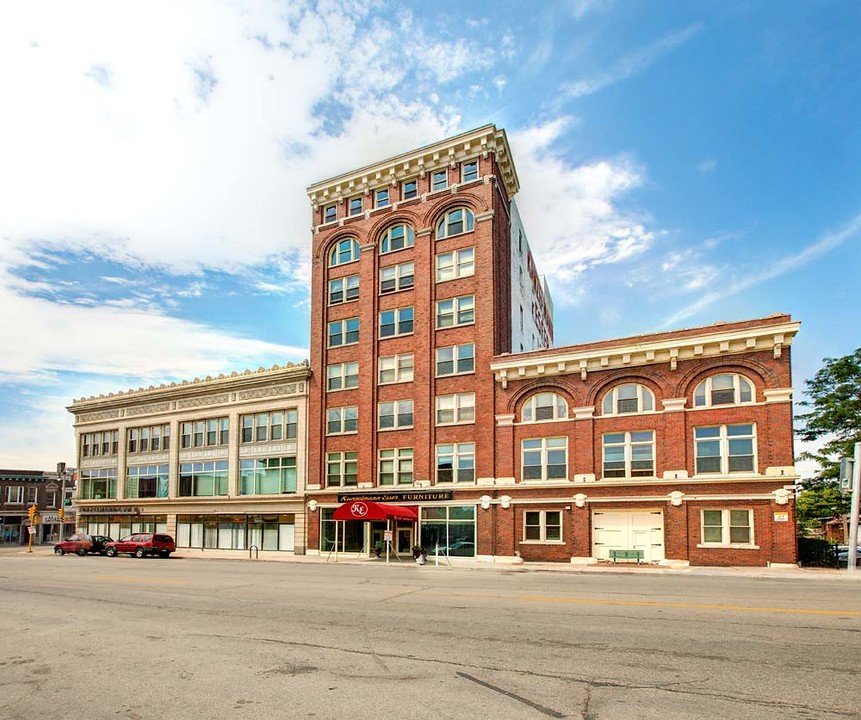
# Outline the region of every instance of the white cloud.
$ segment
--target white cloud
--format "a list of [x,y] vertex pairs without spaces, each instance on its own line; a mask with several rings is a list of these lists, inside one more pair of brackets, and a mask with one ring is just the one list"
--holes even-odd
[[570,97],[576,98],[593,94],[603,89],[641,73],[663,56],[689,40],[701,31],[704,27],[702,23],[694,23],[677,32],[669,33],[651,45],[636,50],[623,56],[616,61],[609,70],[592,77],[582,78],[572,83],[568,83],[563,86],[563,93]]
[[710,158],[702,160],[697,166],[697,170],[700,174],[705,175],[712,174],[716,171],[717,164],[716,160]]

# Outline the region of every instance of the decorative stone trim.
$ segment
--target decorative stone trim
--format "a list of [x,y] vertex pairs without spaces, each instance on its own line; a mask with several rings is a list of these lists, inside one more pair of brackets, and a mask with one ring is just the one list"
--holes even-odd
[[766,477],[780,477],[788,479],[793,479],[799,477],[799,474],[795,466],[771,466],[766,468],[764,473]]
[[596,474],[592,473],[585,473],[581,474],[575,474],[572,482],[579,483],[587,483],[596,481]]
[[763,393],[766,403],[779,402],[792,402],[793,392],[793,388],[764,389]]
[[683,411],[687,402],[687,398],[671,398],[662,400],[665,412],[674,412]]
[[213,405],[224,404],[229,401],[229,396],[226,392],[221,394],[206,396],[183,399],[178,401],[177,405],[179,409],[184,409],[209,406]]
[[119,418],[120,414],[119,410],[106,410],[102,411],[81,414],[76,416],[77,422],[90,422]]
[[515,420],[516,414],[497,414],[496,417],[496,423],[498,427],[504,427],[513,426]]
[[663,472],[662,478],[665,480],[680,480],[689,478],[689,474],[687,470],[683,469],[681,470],[668,470]]
[[573,416],[575,420],[584,420],[593,418],[595,413],[595,406],[585,406],[583,407],[572,408]]
[[302,391],[299,386],[302,384],[293,383],[253,389],[244,391],[240,391],[236,394],[239,401],[263,398],[274,397],[281,395],[294,395]]
[[171,411],[170,402],[163,402],[159,403],[154,403],[146,405],[136,406],[130,407],[126,409],[125,414],[128,417],[146,414],[166,412]]

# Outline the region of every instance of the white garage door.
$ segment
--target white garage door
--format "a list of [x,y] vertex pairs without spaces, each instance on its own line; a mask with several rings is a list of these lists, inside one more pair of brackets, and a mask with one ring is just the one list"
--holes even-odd
[[595,511],[592,515],[592,523],[593,557],[600,559],[609,559],[610,550],[643,550],[644,562],[656,562],[664,559],[663,511]]

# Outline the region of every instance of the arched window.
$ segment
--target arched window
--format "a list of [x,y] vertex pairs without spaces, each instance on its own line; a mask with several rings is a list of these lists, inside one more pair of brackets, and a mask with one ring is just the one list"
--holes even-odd
[[414,233],[413,228],[405,224],[400,224],[391,227],[382,234],[380,238],[380,253],[388,253],[414,246]]
[[568,409],[566,401],[560,396],[553,393],[542,393],[533,396],[523,405],[522,416],[522,422],[533,422],[564,419],[568,418]]
[[349,263],[359,259],[359,247],[358,242],[354,239],[345,239],[335,245],[330,252],[329,259],[329,266],[335,266]]
[[631,383],[616,386],[604,396],[602,414],[606,415],[629,414],[654,411],[654,395],[646,386]]
[[436,230],[436,238],[441,239],[450,237],[472,231],[474,228],[474,216],[472,212],[465,208],[459,208],[448,212],[439,220]]
[[696,388],[694,394],[694,407],[702,407],[748,403],[755,401],[753,387],[750,381],[742,375],[726,373],[714,375],[702,381]]

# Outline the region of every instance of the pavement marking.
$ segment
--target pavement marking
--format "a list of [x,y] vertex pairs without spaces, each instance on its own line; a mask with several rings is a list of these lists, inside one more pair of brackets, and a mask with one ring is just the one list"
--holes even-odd
[[97,575],[94,579],[101,580],[118,581],[136,583],[180,583],[184,581],[178,579],[162,578],[150,578],[126,576]]
[[675,603],[651,601],[637,601],[573,598],[526,596],[512,596],[472,594],[437,593],[431,592],[427,595],[447,597],[482,599],[511,600],[526,602],[534,602],[572,604],[607,605],[645,607],[699,609],[708,610],[796,614],[811,615],[844,616],[861,617],[861,611],[816,609],[812,608],[784,608],[740,606],[715,604]]

